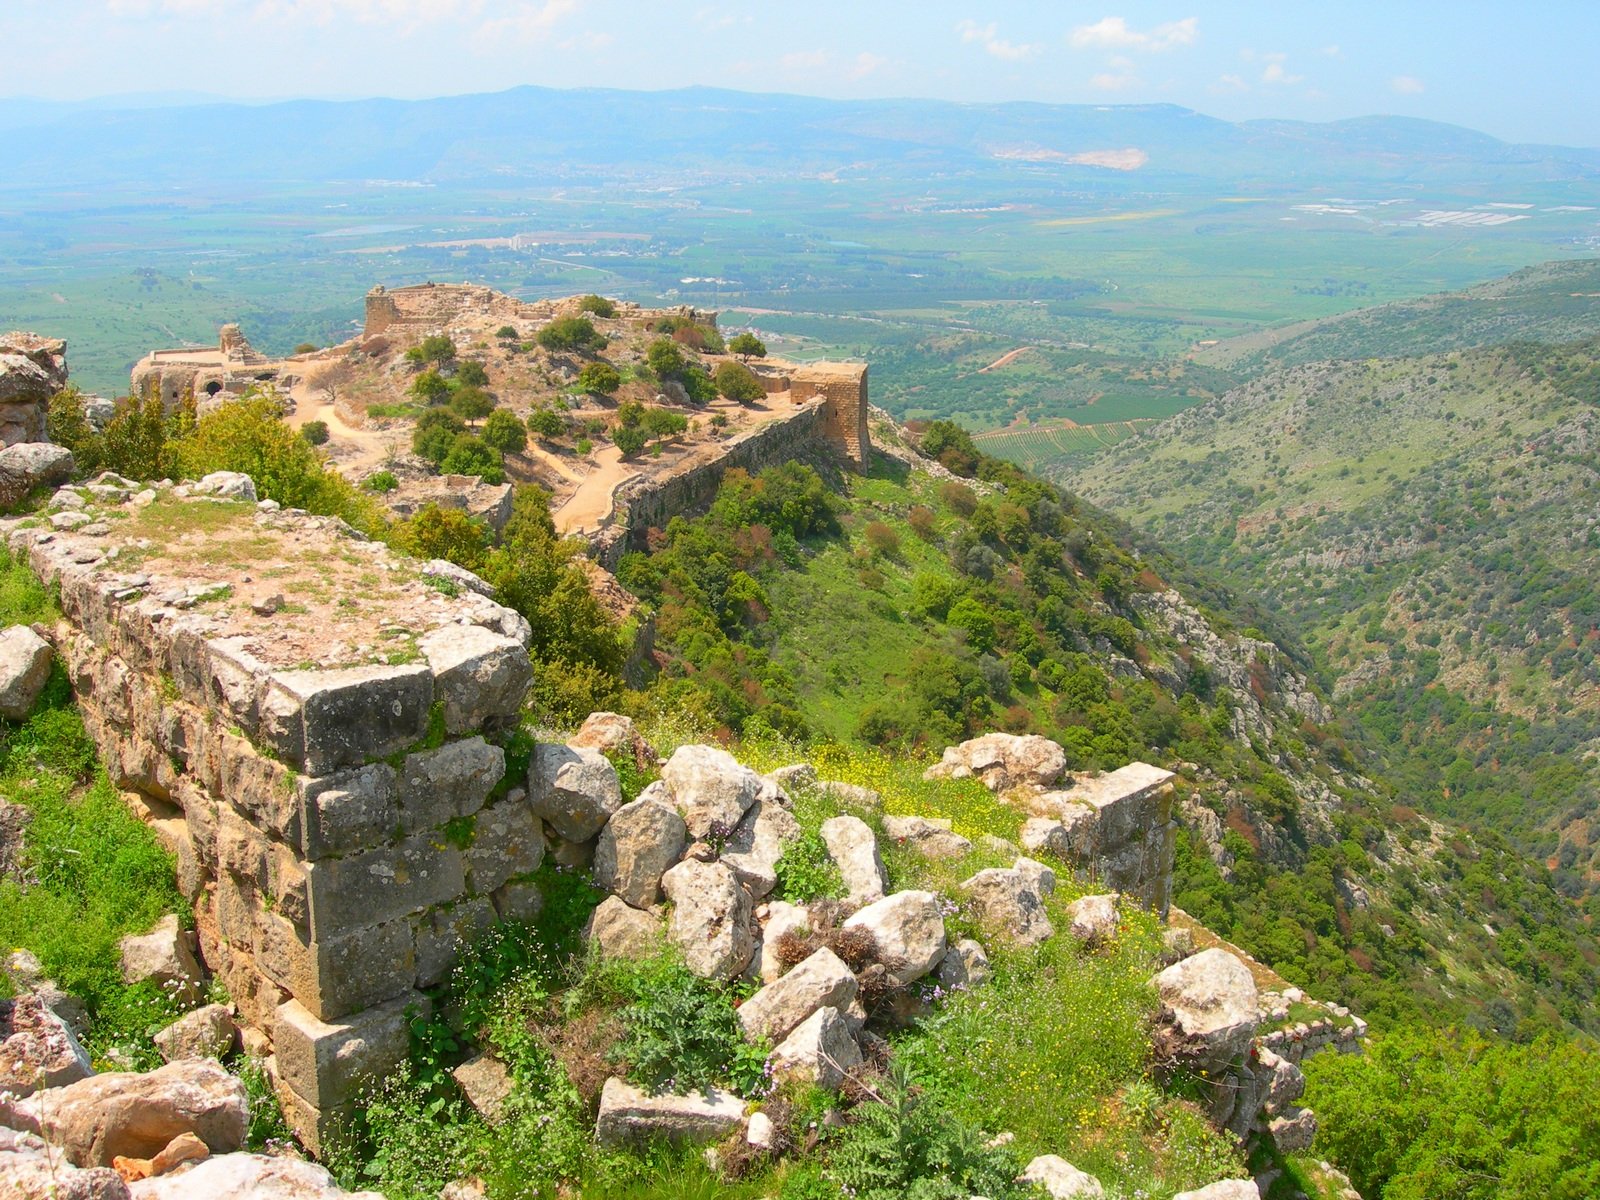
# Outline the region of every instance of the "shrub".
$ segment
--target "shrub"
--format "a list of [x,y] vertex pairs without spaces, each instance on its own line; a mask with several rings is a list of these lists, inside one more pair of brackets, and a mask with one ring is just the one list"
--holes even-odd
[[639,427],[648,435],[662,440],[686,432],[688,425],[687,419],[683,414],[661,407],[651,407],[644,412]]
[[72,451],[77,471],[86,478],[99,473],[105,451],[103,438],[88,420],[82,393],[76,387],[70,387],[50,398],[47,413],[47,436],[49,440]]
[[457,366],[455,373],[455,379],[458,384],[476,387],[486,387],[489,381],[486,369],[479,360],[469,359],[460,362]]
[[503,325],[496,330],[495,336],[498,340],[511,341],[515,341],[519,336],[516,329],[512,326],[508,325]]
[[649,439],[644,430],[638,427],[622,425],[613,431],[613,440],[618,447],[624,459],[631,458],[643,450]]
[[300,342],[294,348],[291,354],[298,356],[313,353],[318,349],[316,344],[309,342]]
[[107,424],[100,442],[102,449],[100,467],[132,479],[141,480],[157,479],[167,473],[169,432],[177,432],[159,397],[152,396],[142,402],[131,397],[119,403],[115,414]]
[[304,423],[301,427],[300,432],[301,436],[312,446],[320,446],[326,444],[330,438],[330,432],[327,423],[321,420],[313,420]]
[[940,485],[939,496],[942,503],[955,514],[963,518],[970,518],[977,509],[978,499],[971,489],[955,481],[948,480]]
[[624,1032],[616,1051],[627,1064],[628,1079],[641,1087],[683,1092],[727,1081],[739,1062],[750,1059],[750,1049],[729,998],[714,985],[696,976],[675,956],[664,955],[629,971],[618,971],[609,985],[631,1001],[618,1013]]
[[437,467],[445,460],[454,444],[455,438],[465,431],[465,424],[453,413],[446,409],[439,408],[425,412],[417,421],[413,431],[412,443],[414,452]]
[[607,339],[595,329],[592,323],[585,317],[564,317],[553,320],[537,334],[538,345],[548,350],[588,352],[602,349],[607,343]]
[[716,390],[723,396],[744,405],[751,404],[765,397],[765,388],[748,367],[732,362],[723,362],[717,366],[714,378]]
[[475,386],[461,386],[456,390],[449,403],[451,410],[470,424],[480,421],[495,409],[495,402],[485,391]]
[[957,423],[947,420],[936,420],[929,424],[921,437],[920,449],[925,456],[936,459],[949,470],[957,474],[970,476],[975,473],[980,456],[968,432]]
[[502,454],[521,454],[527,447],[527,427],[512,413],[503,409],[496,409],[488,414],[481,435],[484,443]]
[[451,390],[448,381],[436,370],[427,370],[416,377],[409,390],[412,395],[425,403],[432,405],[444,402],[450,395]]
[[481,438],[465,433],[457,434],[447,454],[439,465],[441,473],[478,476],[486,483],[497,484],[504,481],[503,463],[499,453],[484,443]]
[[488,549],[489,537],[485,526],[462,510],[429,504],[413,516],[394,523],[387,532],[387,543],[420,560],[444,559],[473,571],[481,568]]
[[924,541],[933,541],[936,537],[936,519],[933,510],[923,505],[913,505],[907,515],[908,524],[915,536]]
[[539,407],[532,411],[527,420],[527,428],[538,437],[552,439],[562,436],[566,431],[566,422],[560,415],[547,408]]
[[589,294],[580,298],[578,307],[581,311],[603,318],[611,318],[615,316],[617,311],[615,303],[610,299],[594,294]]
[[872,550],[877,554],[892,558],[900,553],[900,539],[898,533],[886,523],[881,521],[872,521],[864,529],[864,539]]
[[586,364],[580,372],[577,379],[577,386],[586,393],[609,395],[615,393],[621,385],[621,376],[615,367],[608,363],[599,361]]
[[651,371],[661,378],[675,377],[681,374],[689,365],[689,361],[679,346],[669,339],[659,338],[650,344],[646,351],[646,362]]
[[727,344],[728,351],[747,361],[750,357],[762,358],[766,357],[767,349],[763,342],[750,332],[746,331],[734,336]]
[[385,494],[396,490],[400,484],[397,478],[391,471],[381,470],[367,477],[361,484],[364,490],[378,494]]
[[442,366],[453,361],[457,352],[455,344],[451,338],[441,333],[425,337],[419,344],[408,349],[405,354],[406,360],[414,364],[430,364],[434,366]]

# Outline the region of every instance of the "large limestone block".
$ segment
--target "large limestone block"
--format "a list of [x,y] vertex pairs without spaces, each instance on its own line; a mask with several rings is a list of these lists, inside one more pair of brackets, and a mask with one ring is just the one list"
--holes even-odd
[[0,632],[0,717],[15,722],[25,721],[30,714],[49,676],[54,654],[50,644],[28,625],[14,625]]
[[543,860],[546,849],[542,825],[524,796],[508,799],[478,811],[474,819],[470,845],[462,852],[470,891],[479,896],[488,895],[514,877],[528,874],[536,870]]
[[659,900],[661,876],[681,858],[686,841],[686,825],[677,811],[668,804],[641,798],[617,809],[601,832],[596,846],[593,873],[595,884],[637,908],[648,908]]
[[149,934],[124,936],[120,944],[121,970],[124,982],[132,985],[148,981],[170,992],[185,1004],[198,1000],[202,983],[202,973],[189,944],[188,935],[180,928],[176,914],[168,914]]
[[42,442],[23,442],[6,446],[0,453],[0,508],[9,509],[17,505],[36,488],[57,486],[70,480],[75,468],[73,454],[64,447]]
[[1070,934],[1090,947],[1095,947],[1111,940],[1116,934],[1120,920],[1119,911],[1120,896],[1115,893],[1084,896],[1067,907]]
[[1021,946],[1036,946],[1054,934],[1054,929],[1046,913],[1037,880],[1014,867],[1005,869],[991,868],[981,871],[962,883],[961,887],[977,920],[996,936]]
[[619,1078],[611,1078],[604,1084],[596,1127],[596,1140],[605,1147],[663,1139],[691,1143],[704,1143],[718,1140],[742,1125],[744,1104],[737,1095],[711,1087],[688,1095],[651,1094],[631,1086]]
[[706,838],[718,826],[725,836],[733,831],[761,793],[763,779],[752,770],[739,763],[727,751],[704,745],[686,745],[678,748],[662,769],[662,779],[670,790],[674,803],[683,815],[691,838],[697,840]]
[[990,964],[984,947],[974,939],[965,938],[952,945],[941,959],[936,970],[937,984],[947,992],[970,989],[981,986],[991,978]]
[[599,833],[609,819],[622,805],[621,787],[614,766],[598,751],[584,749],[574,750],[562,745],[541,744],[536,749],[529,766],[528,795],[533,811],[548,823],[559,837],[573,843],[585,842]]
[[783,1079],[795,1079],[829,1089],[837,1089],[842,1084],[847,1073],[862,1062],[860,1049],[852,1034],[849,1021],[836,1007],[824,1007],[816,1011],[796,1028],[773,1050],[767,1062],[775,1077]]
[[[261,975],[297,998],[315,1017],[332,1022],[408,991],[418,970],[416,940],[412,923],[402,917],[315,940],[280,913],[251,909],[244,901],[255,931],[255,967]],[[219,886],[219,897],[228,893]]]
[[683,952],[687,966],[696,974],[707,979],[730,979],[741,973],[751,960],[755,946],[751,925],[751,900],[729,867],[719,862],[707,863],[688,858],[663,874],[662,888],[673,905],[668,934]]
[[887,873],[879,853],[875,836],[871,828],[859,818],[851,815],[840,815],[823,822],[819,831],[830,856],[838,867],[852,904],[869,904],[882,898],[887,890]]
[[856,997],[858,984],[848,966],[830,949],[823,946],[776,981],[763,987],[739,1006],[738,1017],[746,1036],[752,1040],[764,1038],[774,1043],[780,1042],[821,1007],[831,1007],[841,1011],[848,1009]]
[[41,1088],[58,1088],[88,1077],[91,1073],[89,1057],[63,1019],[50,1009],[38,995],[29,994],[0,1002],[0,1093],[9,1093],[15,1097],[28,1097]]
[[1020,786],[1048,787],[1060,778],[1066,767],[1065,754],[1061,746],[1040,736],[993,733],[947,748],[940,763],[926,770],[924,777],[928,779],[956,779],[977,776],[991,791],[1004,792]]
[[533,674],[526,646],[517,640],[479,625],[451,625],[429,632],[417,642],[433,673],[436,698],[443,702],[446,730],[453,735],[463,735],[514,717],[519,713]]
[[153,1040],[165,1061],[170,1062],[188,1059],[222,1058],[232,1049],[237,1035],[236,1025],[227,1006],[220,1004],[210,1004],[186,1014],[155,1034]]
[[309,775],[318,776],[389,755],[420,740],[425,733],[434,696],[434,681],[429,666],[413,664],[283,672],[273,675],[261,699],[259,733],[280,759]]
[[400,824],[398,778],[395,768],[378,762],[317,778],[299,778],[295,785],[300,812],[301,848],[305,858],[313,860],[346,853],[389,839]]
[[803,906],[783,901],[771,901],[761,911],[762,931],[760,951],[760,980],[768,985],[783,975],[786,967],[780,952],[785,935],[803,936],[811,931],[810,912]]
[[953,832],[951,821],[947,819],[892,815],[883,817],[884,833],[893,841],[907,846],[923,857],[936,860],[960,858],[972,850],[971,840]]
[[1042,1155],[1033,1159],[1018,1178],[1019,1182],[1040,1184],[1053,1200],[1097,1200],[1105,1195],[1104,1188],[1097,1179],[1055,1155]]
[[457,817],[470,817],[479,810],[505,773],[505,757],[502,749],[476,736],[447,743],[434,749],[409,755],[403,760],[398,778],[398,826],[407,833],[438,827]]
[[585,938],[596,946],[602,956],[632,959],[648,958],[662,948],[662,923],[656,916],[632,907],[616,896],[609,896],[596,907],[585,929]]
[[1200,1189],[1179,1193],[1174,1196],[1172,1200],[1260,1200],[1261,1194],[1253,1179],[1219,1181]]
[[212,1060],[192,1060],[172,1063],[146,1074],[106,1073],[36,1095],[29,1102],[38,1119],[38,1133],[62,1148],[67,1160],[80,1167],[110,1166],[114,1157],[152,1158],[181,1134],[192,1133],[217,1154],[241,1149],[248,1125],[248,1103],[243,1083]]
[[379,1192],[347,1192],[336,1185],[330,1173],[319,1165],[291,1157],[236,1153],[211,1157],[180,1173],[157,1176],[128,1185],[132,1200],[384,1200]]
[[721,855],[721,861],[728,865],[756,900],[764,898],[777,885],[776,865],[787,844],[801,836],[801,828],[797,819],[775,799],[761,799],[754,803],[731,834]]
[[426,995],[410,993],[332,1024],[317,1019],[297,1001],[291,1000],[278,1007],[272,1040],[281,1079],[306,1102],[319,1110],[330,1110],[355,1097],[363,1086],[388,1074],[406,1060],[410,1047],[407,1008],[426,1014],[430,1006]]
[[356,929],[392,920],[457,898],[467,891],[462,851],[430,831],[367,851],[307,864],[306,881],[310,910],[310,930],[317,940],[337,938]]
[[113,1169],[105,1167],[81,1169],[63,1161],[60,1154],[35,1135],[0,1127],[0,1195],[9,1200],[131,1200],[128,1186]]
[[1169,1052],[1194,1061],[1199,1065],[1219,1069],[1244,1052],[1253,1036],[1259,1013],[1258,991],[1249,969],[1238,957],[1217,946],[1181,961],[1159,973],[1153,980],[1164,1008],[1172,1014],[1165,1038]]
[[881,958],[897,982],[906,984],[924,976],[938,964],[947,949],[943,915],[938,895],[927,891],[909,890],[895,893],[864,907],[845,921],[843,927],[865,929],[875,939]]
[[647,769],[657,761],[656,751],[637,729],[632,719],[624,715],[608,712],[597,712],[589,715],[580,729],[566,744],[573,749],[585,748],[598,750],[609,755],[621,755],[631,759],[640,770]]

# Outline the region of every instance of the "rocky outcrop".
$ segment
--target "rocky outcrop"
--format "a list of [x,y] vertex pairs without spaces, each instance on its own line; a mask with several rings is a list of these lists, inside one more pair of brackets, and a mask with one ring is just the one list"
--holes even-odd
[[75,469],[73,453],[63,447],[39,441],[23,441],[0,449],[0,510],[12,510],[37,489],[56,487],[70,480]]
[[1256,1028],[1259,1012],[1257,987],[1247,966],[1234,955],[1219,947],[1203,951],[1162,971],[1153,980],[1167,1019],[1157,1036],[1158,1048],[1174,1059],[1219,1074],[1248,1047]]
[[65,1022],[36,995],[29,994],[0,1002],[0,1092],[19,1098],[30,1096],[37,1090],[62,1087],[86,1078],[91,1074],[89,1057]]
[[595,884],[636,908],[646,908],[656,903],[661,895],[661,876],[680,859],[686,840],[686,825],[677,811],[665,803],[641,798],[619,808],[613,813],[600,834],[594,858],[593,875]]
[[736,828],[762,791],[762,779],[754,771],[740,764],[726,751],[704,745],[686,745],[676,750],[663,767],[661,777],[686,823],[689,836],[699,841],[716,832],[724,839]]
[[18,624],[0,632],[0,717],[13,722],[22,722],[28,718],[48,679],[53,658],[53,650],[49,643],[30,627]]
[[928,769],[923,776],[927,779],[955,779],[977,777],[993,792],[1004,793],[1018,787],[1045,788],[1059,780],[1067,767],[1065,753],[1059,745],[1037,735],[1019,735],[993,733],[947,748],[940,763]]
[[883,828],[886,836],[897,844],[905,845],[923,857],[936,860],[961,858],[972,850],[971,840],[953,832],[952,823],[949,819],[890,815],[883,818]]
[[0,1194],[11,1200],[131,1200],[128,1186],[116,1171],[107,1167],[81,1169],[62,1160],[60,1154],[35,1135],[0,1127]]
[[1023,947],[1036,946],[1055,934],[1054,929],[1046,913],[1037,879],[1027,872],[1015,868],[985,868],[960,885],[976,919],[993,936]]
[[68,373],[65,358],[66,342],[20,331],[0,335],[0,445],[45,441],[48,400],[67,386]]

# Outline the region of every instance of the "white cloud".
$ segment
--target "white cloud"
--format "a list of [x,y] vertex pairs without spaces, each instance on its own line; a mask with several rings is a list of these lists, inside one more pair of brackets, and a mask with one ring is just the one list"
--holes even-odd
[[863,79],[873,74],[888,64],[889,58],[864,51],[857,55],[852,66],[848,72],[849,78],[853,80]]
[[1221,76],[1208,90],[1214,94],[1224,94],[1249,91],[1249,86],[1239,74],[1229,73]]
[[1317,53],[1325,57],[1337,59],[1341,59],[1345,56],[1340,45],[1336,44],[1330,44],[1319,49]]
[[1075,49],[1124,49],[1143,52],[1161,52],[1193,44],[1198,38],[1198,17],[1189,17],[1181,20],[1159,24],[1146,32],[1131,28],[1124,17],[1108,16],[1093,24],[1076,27],[1070,34],[1069,42]]
[[1424,83],[1416,77],[1408,75],[1401,75],[1393,78],[1390,82],[1391,89],[1395,92],[1402,95],[1415,95],[1423,93],[1425,89]]
[[780,66],[786,71],[794,72],[821,69],[827,66],[829,61],[829,54],[821,49],[811,51],[796,51],[785,54],[779,59]]
[[1289,73],[1283,66],[1283,55],[1273,55],[1261,74],[1260,80],[1263,84],[1287,86],[1303,82],[1306,76]]
[[1114,73],[1110,72],[1099,73],[1091,77],[1089,84],[1097,90],[1108,91],[1120,91],[1136,85],[1141,81],[1131,72],[1123,71]]
[[1020,61],[1036,56],[1043,47],[1035,43],[1016,43],[998,37],[998,26],[994,22],[981,26],[970,18],[957,23],[956,30],[964,43],[979,44],[991,56],[1007,61]]
[[752,16],[729,11],[720,11],[714,8],[706,7],[698,10],[695,15],[695,22],[708,31],[715,31],[731,27],[738,24],[750,24],[754,21]]
[[[544,0],[540,2],[519,4],[513,12],[508,15],[485,21],[476,31],[475,38],[481,44],[496,44],[504,41],[541,42],[549,39],[557,25],[579,10],[579,0]],[[449,0],[438,0],[445,4]]]

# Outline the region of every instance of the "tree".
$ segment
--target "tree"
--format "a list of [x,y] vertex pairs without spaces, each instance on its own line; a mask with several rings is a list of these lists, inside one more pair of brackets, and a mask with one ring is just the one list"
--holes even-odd
[[925,456],[936,459],[948,469],[957,474],[970,476],[976,471],[979,458],[979,453],[968,432],[954,421],[938,420],[931,423],[922,435],[920,449]]
[[65,447],[73,453],[75,466],[80,474],[87,477],[99,473],[105,450],[103,437],[88,419],[83,395],[77,387],[71,386],[51,397],[47,412],[47,436],[49,441]]
[[751,357],[764,358],[767,353],[767,349],[762,341],[751,332],[745,331],[734,336],[728,343],[727,347],[729,352],[738,356],[746,363]]
[[548,408],[540,407],[534,409],[530,414],[527,421],[527,428],[537,436],[546,440],[561,437],[566,431],[565,421],[560,415]]
[[449,453],[457,436],[465,432],[465,425],[455,414],[444,408],[436,408],[424,413],[417,421],[413,431],[413,451],[436,467],[440,465]]
[[512,413],[504,409],[496,409],[487,416],[481,435],[483,442],[503,455],[523,453],[527,443],[527,427]]
[[321,420],[312,420],[304,423],[300,430],[301,437],[314,447],[326,444],[330,437],[330,431],[326,422]]
[[680,347],[670,339],[658,338],[650,344],[646,351],[646,362],[650,369],[660,378],[677,377],[688,367],[688,360]]
[[474,571],[481,569],[488,550],[488,532],[484,525],[461,509],[440,507],[430,503],[410,518],[395,522],[384,539],[389,545],[419,560],[443,559]]
[[340,393],[354,381],[356,374],[355,366],[348,360],[339,360],[327,364],[309,376],[308,381],[311,385],[321,391],[327,403],[332,404],[336,402]]
[[610,364],[602,361],[594,361],[586,364],[579,373],[577,380],[578,387],[585,392],[594,394],[609,395],[615,393],[621,385],[621,377],[616,368]]
[[686,432],[688,420],[683,414],[661,407],[651,407],[645,412],[640,426],[646,434],[661,440]]
[[765,397],[765,388],[748,367],[732,362],[722,362],[716,369],[714,380],[717,391],[723,396],[745,406]]
[[613,439],[624,459],[633,457],[643,450],[648,441],[648,436],[641,427],[620,426],[613,431]]
[[515,328],[509,325],[503,325],[496,331],[495,336],[498,340],[516,340],[519,336]]
[[318,348],[315,343],[303,342],[296,345],[291,353],[295,356],[300,356],[316,352]]
[[418,399],[430,405],[442,404],[450,395],[450,385],[436,370],[427,370],[416,377],[410,388],[411,394]]
[[448,453],[440,464],[440,473],[479,476],[485,483],[498,484],[504,481],[503,462],[500,454],[477,437],[467,433],[457,434]]
[[419,344],[408,349],[405,355],[406,360],[414,364],[430,364],[436,367],[452,362],[456,356],[457,350],[454,342],[448,335],[436,334],[425,337]]
[[[164,406],[159,396],[152,396],[142,401],[130,397],[120,403],[104,430],[102,467],[134,480],[158,479],[166,473],[167,460],[168,420]],[[206,471],[189,476],[198,480]],[[220,411],[236,406],[229,404],[221,407]]]
[[610,299],[594,294],[589,294],[580,298],[578,308],[583,312],[589,313],[602,318],[611,318],[615,316],[617,311],[615,303]]
[[595,329],[591,321],[584,317],[563,317],[554,319],[540,331],[537,337],[538,344],[547,350],[588,352],[603,349],[608,340]]
[[474,359],[468,359],[460,362],[455,370],[455,378],[458,384],[479,387],[485,387],[488,383],[488,375],[486,369],[482,363]]
[[449,403],[450,409],[471,425],[489,415],[496,407],[493,399],[479,387],[471,386],[457,388]]

